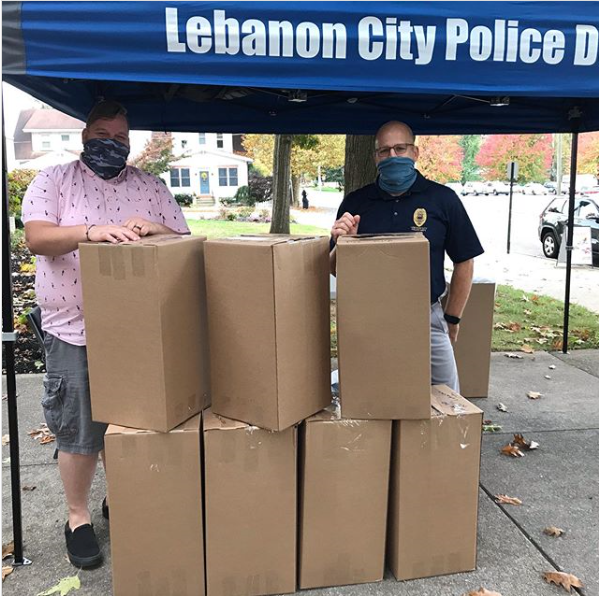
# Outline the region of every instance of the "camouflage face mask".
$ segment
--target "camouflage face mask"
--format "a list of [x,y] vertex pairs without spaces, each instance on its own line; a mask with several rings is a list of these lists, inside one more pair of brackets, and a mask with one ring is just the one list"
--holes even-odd
[[84,143],[84,149],[81,155],[82,161],[100,177],[105,180],[116,177],[125,167],[127,158],[130,150],[125,144],[113,139],[105,139],[95,138]]

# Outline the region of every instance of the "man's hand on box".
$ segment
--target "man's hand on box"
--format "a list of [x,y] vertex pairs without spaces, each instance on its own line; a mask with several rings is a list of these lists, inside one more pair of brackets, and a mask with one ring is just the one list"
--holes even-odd
[[336,241],[340,235],[353,235],[357,234],[360,219],[360,215],[353,215],[346,211],[343,216],[334,223],[331,232],[332,237]]
[[162,233],[163,229],[159,224],[152,222],[148,221],[138,217],[134,217],[125,221],[124,226],[141,237],[144,237],[148,235],[153,235]]
[[136,241],[140,239],[140,235],[136,233],[136,231],[124,226],[112,225],[93,225],[93,224],[87,227],[87,240],[94,242],[99,242],[106,241],[115,244],[127,241]]

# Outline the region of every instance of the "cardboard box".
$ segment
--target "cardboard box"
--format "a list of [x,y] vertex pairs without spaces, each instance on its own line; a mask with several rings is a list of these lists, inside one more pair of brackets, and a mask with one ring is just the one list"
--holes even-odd
[[341,419],[338,411],[328,409],[304,421],[301,428],[300,441],[301,462],[299,585],[302,589],[382,581],[384,572],[391,436],[392,422],[387,420],[355,420]]
[[454,346],[454,350],[459,376],[461,395],[468,398],[483,397],[488,397],[493,326],[493,318],[495,298],[495,283],[479,283],[475,282],[472,286],[471,292],[461,320],[458,340]]
[[388,538],[388,566],[399,581],[473,570],[476,566],[476,554],[478,495],[482,423],[482,411],[444,385],[433,386],[431,395],[432,415],[430,420],[413,421],[407,420],[395,422],[392,451]]
[[209,596],[253,596],[294,592],[296,587],[296,469],[297,428],[293,427],[281,432],[273,432],[217,416],[208,409],[204,414],[205,509],[206,517],[206,568],[207,592]]
[[330,402],[329,256],[328,239],[311,237],[266,235],[212,240],[206,242],[206,269],[211,357],[213,411],[217,414],[273,430],[283,430],[326,407]]
[[107,477],[110,509],[110,534],[113,588],[114,596],[163,594],[204,596],[205,590],[201,471],[201,451],[200,414],[168,433],[162,433],[110,426],[106,434]]
[[421,419],[430,417],[430,392],[431,376],[430,353],[430,308],[429,249],[428,240],[420,233],[390,235],[341,237],[337,244],[337,315],[340,395],[343,417],[358,419]]
[[93,420],[133,427],[167,432],[210,404],[210,388],[203,248],[205,239],[186,236],[155,236],[144,238],[138,242],[115,245],[107,243],[86,243],[80,245],[80,251]]

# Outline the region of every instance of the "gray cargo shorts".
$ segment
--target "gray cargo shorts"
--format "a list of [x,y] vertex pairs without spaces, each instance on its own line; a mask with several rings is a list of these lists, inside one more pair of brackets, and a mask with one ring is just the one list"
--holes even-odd
[[88,455],[96,454],[104,448],[104,435],[108,424],[92,421],[86,347],[69,344],[47,333],[44,339],[46,358],[46,373],[43,380],[44,390],[42,405],[47,426],[56,437],[57,450],[69,453]]

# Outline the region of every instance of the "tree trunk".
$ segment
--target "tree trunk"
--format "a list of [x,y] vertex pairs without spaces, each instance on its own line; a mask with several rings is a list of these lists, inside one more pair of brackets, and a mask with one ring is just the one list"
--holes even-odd
[[376,169],[374,161],[374,135],[370,136],[362,135],[346,135],[345,158],[345,166],[344,170],[345,178],[345,186],[344,190],[346,195],[353,191],[373,182],[376,178]]
[[291,177],[292,184],[291,185],[293,194],[292,201],[292,205],[295,209],[300,207],[300,192],[301,194],[300,181],[301,179],[299,175],[292,174]]
[[275,136],[273,172],[273,200],[272,215],[270,231],[271,234],[290,234],[290,200],[289,192],[291,171],[290,166],[291,150],[293,135],[287,134]]

